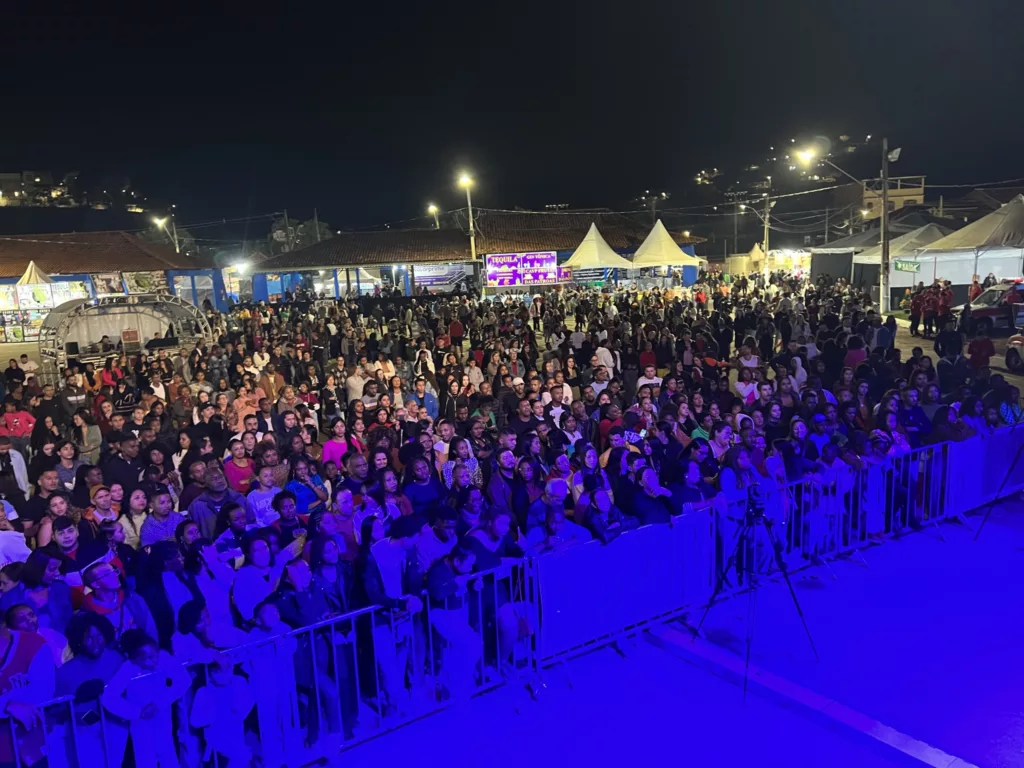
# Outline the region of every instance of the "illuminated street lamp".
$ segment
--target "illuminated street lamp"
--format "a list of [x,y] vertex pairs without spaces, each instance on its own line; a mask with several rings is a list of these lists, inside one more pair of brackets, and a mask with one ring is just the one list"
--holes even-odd
[[435,223],[435,228],[439,229],[438,207],[433,204],[429,204],[427,209],[428,213],[433,216]]
[[819,157],[817,151],[813,147],[805,149],[796,152],[795,155],[800,164],[806,167],[809,166],[814,159],[819,159],[844,175],[863,188],[867,187],[864,181],[853,176],[824,156]]
[[175,224],[172,217],[170,221],[172,227],[168,233],[167,226],[168,217],[154,217],[153,222],[157,228],[168,234],[175,248],[176,253],[180,253],[180,247]]
[[471,195],[471,189],[474,183],[472,178],[466,173],[462,173],[459,177],[458,182],[459,186],[464,188],[466,192],[468,214],[471,251],[471,259],[476,262],[475,232]]

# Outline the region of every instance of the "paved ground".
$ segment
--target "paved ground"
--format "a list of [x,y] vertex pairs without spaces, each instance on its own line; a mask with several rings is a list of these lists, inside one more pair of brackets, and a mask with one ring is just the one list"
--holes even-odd
[[506,689],[480,697],[462,708],[432,716],[345,753],[338,763],[356,765],[443,765],[452,768],[482,765],[497,768],[634,765],[723,766],[755,765],[770,768],[806,768],[840,764],[871,768],[908,765],[870,741],[810,720],[780,704],[750,695],[744,704],[739,688],[642,641],[626,649],[625,658],[607,647],[545,674],[547,686],[537,702]]
[[[1024,664],[1020,652],[1024,635],[1020,612],[1020,596],[1024,587],[1024,502],[1018,499],[998,506],[977,543],[971,532],[956,524],[941,526],[944,542],[934,530],[911,535],[867,551],[868,567],[849,561],[834,564],[836,580],[823,568],[796,576],[796,590],[821,657],[817,664],[784,584],[779,579],[758,589],[751,665],[840,703],[912,737],[979,766],[1024,766]],[[705,625],[709,640],[743,658],[747,600],[741,597],[714,607]]]
[[[934,351],[934,339],[927,339],[911,336],[909,332],[909,323],[905,321],[898,321],[899,325],[896,341],[896,346],[901,350],[903,359],[909,359],[913,347],[920,346],[932,359],[933,363],[937,362],[938,356]],[[993,341],[996,351],[996,356],[992,359],[991,364],[994,372],[1001,373],[1010,383],[1024,391],[1024,376],[1010,373],[1006,366],[1004,356],[1007,346],[1008,335],[1002,330],[998,335],[993,337]]]
[[[666,626],[677,646],[646,638],[626,647],[623,656],[608,647],[545,672],[546,689],[536,702],[519,690],[502,689],[358,747],[342,759],[399,763],[422,759],[424,749],[435,749],[448,766],[474,765],[485,759],[492,766],[672,763],[697,766],[786,766],[855,765],[864,767],[914,765],[1002,767],[1024,765],[1024,662],[1020,654],[1024,632],[1020,616],[1020,596],[1024,588],[1024,502],[1018,499],[997,506],[978,543],[959,523],[911,535],[866,551],[867,565],[844,561],[834,564],[835,578],[824,568],[799,573],[794,581],[821,659],[816,662],[782,580],[764,583],[757,593],[750,689],[744,701],[740,686],[748,601],[744,595],[715,606],[704,627],[720,666],[695,659],[680,624]],[[814,712],[814,700],[833,702]]]

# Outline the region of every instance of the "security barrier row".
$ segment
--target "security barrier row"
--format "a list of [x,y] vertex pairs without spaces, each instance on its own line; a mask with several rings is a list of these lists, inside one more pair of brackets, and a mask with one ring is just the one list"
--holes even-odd
[[[751,498],[745,488],[723,489],[714,508],[683,514],[667,526],[648,526],[625,532],[609,545],[592,542],[461,577],[459,593],[439,602],[424,594],[402,611],[371,607],[229,649],[205,651],[188,666],[188,688],[180,698],[158,706],[160,714],[144,724],[119,720],[101,704],[102,686],[84,685],[74,694],[42,705],[40,722],[26,725],[9,716],[0,726],[0,763],[33,765],[45,759],[49,766],[301,765],[389,731],[492,688],[511,683],[528,695],[538,684],[545,667],[706,605],[721,577],[724,593],[741,588],[745,570],[768,572],[777,567],[776,552],[792,570],[856,553],[893,535],[955,519],[998,499],[1024,490],[1024,468],[1013,464],[1024,439],[1024,430],[1006,429],[962,442],[937,444],[854,468],[838,463],[794,482],[760,479],[755,495],[758,512],[750,537],[737,538],[740,527],[751,519]],[[126,695],[144,702],[154,688],[153,681],[140,676]]]

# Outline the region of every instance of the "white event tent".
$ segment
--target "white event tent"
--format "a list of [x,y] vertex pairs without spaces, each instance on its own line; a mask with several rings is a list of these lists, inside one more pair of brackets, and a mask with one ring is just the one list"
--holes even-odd
[[640,268],[674,266],[692,266],[697,268],[700,264],[700,260],[685,253],[672,238],[660,218],[634,255],[632,261],[632,268]]
[[607,243],[598,230],[594,222],[590,228],[583,240],[568,260],[560,266],[581,269],[587,269],[596,268],[628,270],[633,268],[632,264],[613,250]]
[[[890,259],[913,259],[916,251],[931,245],[950,234],[951,230],[933,223],[929,223],[889,241],[889,253]],[[880,265],[882,253],[881,244],[853,255],[853,264],[869,264]]]
[[765,259],[764,253],[759,243],[755,243],[748,254],[739,254],[728,256],[725,263],[725,271],[730,275],[736,277],[746,276],[755,272],[760,272],[764,269]]
[[1024,272],[1024,195],[1019,195],[999,209],[957,231],[916,250],[914,255],[901,258],[900,262],[915,261],[920,263],[920,273],[896,269],[895,261],[890,255],[890,283],[893,288],[911,287],[930,274],[935,278],[948,280],[954,285],[969,285],[976,274],[982,277],[991,272],[998,278],[1021,277]]

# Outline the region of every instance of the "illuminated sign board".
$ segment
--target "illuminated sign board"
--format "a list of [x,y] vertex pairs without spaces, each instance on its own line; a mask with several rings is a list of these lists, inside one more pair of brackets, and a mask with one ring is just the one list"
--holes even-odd
[[486,256],[486,278],[488,287],[503,287],[545,285],[572,281],[572,268],[561,268],[557,266],[557,254],[553,251],[515,254],[494,254]]

